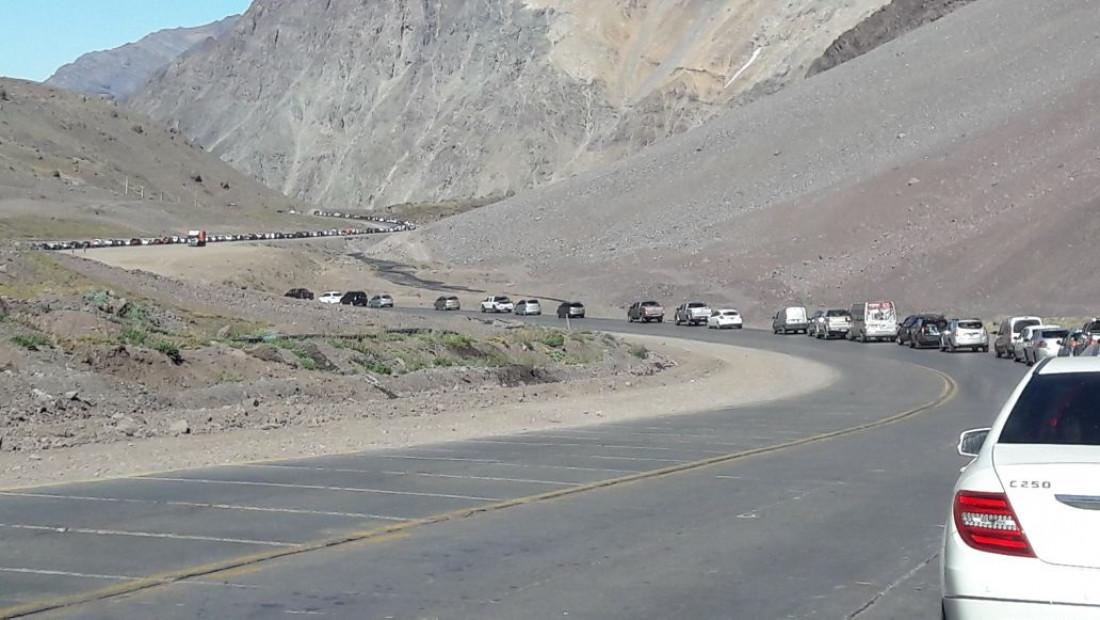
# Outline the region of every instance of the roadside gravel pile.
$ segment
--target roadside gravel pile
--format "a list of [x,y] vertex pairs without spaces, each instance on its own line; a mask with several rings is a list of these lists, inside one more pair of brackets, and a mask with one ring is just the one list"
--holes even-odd
[[459,404],[511,402],[542,385],[652,375],[671,364],[661,356],[602,335],[529,328],[507,320],[472,320],[450,316],[429,319],[274,297],[251,290],[188,283],[138,271],[126,271],[72,257],[5,251],[0,258],[0,450],[29,451],[161,436],[217,433],[234,429],[272,430],[285,427],[318,427],[339,420],[445,414]]

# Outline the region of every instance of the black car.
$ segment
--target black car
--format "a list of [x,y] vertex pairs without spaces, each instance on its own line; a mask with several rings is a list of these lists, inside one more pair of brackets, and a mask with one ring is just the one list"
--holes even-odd
[[340,298],[340,304],[366,307],[368,304],[368,298],[365,292],[361,291],[348,291]]
[[567,302],[560,303],[557,309],[557,316],[559,319],[570,318],[584,318],[585,314],[585,308],[583,304],[577,301]]
[[284,297],[309,300],[314,300],[314,293],[308,289],[302,288],[293,288],[286,293]]
[[910,348],[939,347],[941,340],[941,333],[948,327],[948,322],[943,315],[920,315],[908,327],[905,338]]

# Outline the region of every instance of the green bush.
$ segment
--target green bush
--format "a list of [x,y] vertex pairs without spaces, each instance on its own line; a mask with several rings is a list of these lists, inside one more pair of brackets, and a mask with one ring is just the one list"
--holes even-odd
[[131,326],[124,329],[120,334],[120,338],[124,343],[139,346],[145,344],[148,338],[147,332],[142,328],[134,326]]
[[141,304],[131,303],[126,308],[124,318],[131,320],[138,323],[146,323],[149,319],[149,313],[147,308]]
[[27,335],[23,334],[19,334],[11,337],[11,342],[30,351],[38,351],[44,348],[51,348],[51,343],[47,337],[37,334],[33,334]]
[[640,359],[645,359],[648,354],[648,349],[641,345],[630,348],[630,354]]
[[169,341],[160,341],[155,344],[153,348],[169,357],[175,364],[182,364],[184,360],[183,360],[180,349],[176,344]]
[[565,342],[565,338],[563,334],[558,332],[550,332],[543,336],[541,342],[548,347],[559,348],[563,346]]
[[385,375],[392,375],[392,368],[388,365],[382,362],[375,361],[370,363],[366,366],[368,370],[376,374]]
[[300,355],[299,358],[302,368],[313,371],[317,369],[317,361],[307,355]]

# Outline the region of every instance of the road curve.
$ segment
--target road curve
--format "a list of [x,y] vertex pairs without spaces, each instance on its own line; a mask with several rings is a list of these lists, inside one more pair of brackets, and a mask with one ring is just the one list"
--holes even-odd
[[0,616],[46,611],[90,617],[159,617],[324,615],[328,617],[655,617],[937,617],[934,558],[951,486],[960,464],[951,447],[959,429],[986,423],[1023,369],[982,355],[949,355],[876,345],[775,336],[752,330],[716,333],[705,329],[590,320],[585,327],[720,341],[807,356],[837,366],[843,379],[822,391],[792,400],[721,411],[370,453],[197,470],[0,493]]

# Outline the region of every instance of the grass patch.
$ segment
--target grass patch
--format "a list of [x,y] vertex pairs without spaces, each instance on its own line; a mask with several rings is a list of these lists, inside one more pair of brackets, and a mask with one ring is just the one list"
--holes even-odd
[[564,346],[565,340],[564,334],[557,332],[549,332],[540,339],[540,342],[545,345],[552,348],[560,348]]
[[47,292],[54,291],[85,293],[103,287],[87,277],[63,265],[55,258],[43,252],[28,252],[21,254],[9,272],[14,277],[0,281],[0,296],[25,300],[34,299]]
[[154,344],[153,348],[167,356],[174,364],[178,365],[184,362],[179,346],[170,341],[160,341]]
[[62,218],[31,215],[16,215],[0,219],[0,237],[11,239],[59,239],[76,238],[83,239],[106,238],[123,238],[128,239],[143,235],[128,227],[96,221],[95,219]]
[[119,338],[123,343],[138,346],[144,345],[148,339],[148,334],[143,328],[136,326],[129,326],[121,331]]
[[645,359],[648,355],[649,351],[646,347],[638,345],[631,348],[630,350],[630,354],[639,359]]
[[51,347],[50,340],[44,336],[39,334],[19,334],[11,337],[11,342],[29,351],[38,351],[42,349]]
[[456,333],[444,333],[441,339],[444,344],[451,347],[460,348],[470,348],[473,344],[473,340],[468,335]]

